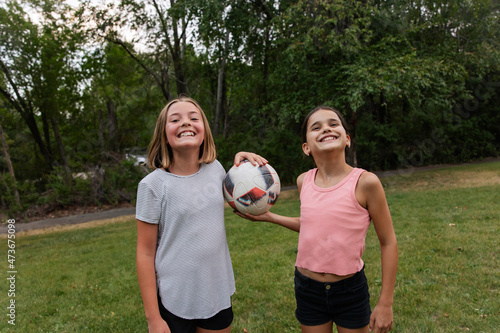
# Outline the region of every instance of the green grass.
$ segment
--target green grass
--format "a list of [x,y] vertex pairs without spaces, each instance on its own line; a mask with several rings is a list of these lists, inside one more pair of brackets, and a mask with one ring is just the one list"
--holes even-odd
[[[427,172],[396,176],[383,179],[398,239],[400,260],[395,296],[394,313],[395,324],[393,332],[496,332],[500,326],[498,243],[500,215],[500,163],[490,163],[482,165],[471,165]],[[16,327],[7,324],[8,291],[6,254],[1,265],[3,285],[0,295],[0,307],[4,312],[0,318],[0,332],[147,332],[135,271],[135,221],[129,220],[90,228],[55,232],[30,236],[18,236],[16,240]],[[294,316],[293,272],[298,234],[270,224],[251,222],[238,218],[228,209],[226,213],[227,234],[236,277],[237,291],[233,298],[235,317],[232,332],[300,332],[300,327]],[[374,230],[370,227],[364,256],[373,304],[377,301],[380,288],[380,251]],[[288,215],[299,215],[299,200],[296,192],[290,191],[282,196],[272,211]],[[7,254],[7,239],[0,237],[1,247]]]

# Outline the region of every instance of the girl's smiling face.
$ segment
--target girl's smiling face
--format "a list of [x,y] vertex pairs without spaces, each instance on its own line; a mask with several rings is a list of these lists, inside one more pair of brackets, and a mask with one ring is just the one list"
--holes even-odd
[[199,148],[203,142],[205,134],[203,120],[200,112],[196,106],[189,102],[178,102],[171,105],[168,111],[165,131],[166,131],[167,142],[173,150],[180,149],[195,148]]
[[306,155],[312,154],[313,156],[318,153],[339,149],[344,150],[346,146],[350,146],[350,138],[342,124],[342,122],[336,112],[324,109],[320,109],[310,116],[308,120],[306,136],[307,140],[303,145],[303,150]]

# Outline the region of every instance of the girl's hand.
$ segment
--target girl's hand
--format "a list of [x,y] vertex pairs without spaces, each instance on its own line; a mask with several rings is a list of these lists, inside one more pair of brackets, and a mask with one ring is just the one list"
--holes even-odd
[[388,332],[392,329],[393,325],[393,313],[392,306],[388,306],[377,304],[373,311],[371,315],[369,326],[370,332],[379,333],[384,333]]
[[239,166],[245,159],[247,160],[254,165],[257,165],[262,166],[268,163],[266,159],[259,155],[249,152],[240,152],[235,155],[234,164],[235,167]]
[[268,211],[260,215],[244,214],[239,212],[235,210],[234,212],[239,216],[248,220],[253,221],[264,222],[268,222],[282,226],[293,231],[300,232],[300,217],[288,217],[276,214],[272,212]]
[[171,331],[168,326],[166,322],[162,319],[158,319],[160,320],[156,320],[149,322],[148,323],[148,333],[171,333]]
[[248,213],[244,214],[236,210],[234,210],[234,213],[243,218],[254,222],[257,221],[261,222],[262,221],[269,222],[271,218],[271,214],[269,211],[264,213],[260,215],[253,215]]

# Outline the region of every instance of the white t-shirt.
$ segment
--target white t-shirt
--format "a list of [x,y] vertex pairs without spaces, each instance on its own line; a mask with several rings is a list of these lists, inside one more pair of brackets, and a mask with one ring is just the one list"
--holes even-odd
[[157,284],[162,302],[166,309],[177,316],[187,319],[206,319],[231,306],[231,296],[235,291],[235,281],[225,231],[224,216],[223,181],[226,171],[217,160],[210,164],[200,164],[199,172],[188,176],[178,176],[157,168],[139,182],[136,209],[136,218],[147,223],[159,224],[157,248],[155,264]]

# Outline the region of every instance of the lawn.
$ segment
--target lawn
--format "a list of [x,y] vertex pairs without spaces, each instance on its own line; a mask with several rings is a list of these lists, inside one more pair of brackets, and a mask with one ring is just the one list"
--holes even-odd
[[[395,295],[393,332],[496,332],[500,326],[498,240],[500,221],[500,162],[470,165],[382,178],[392,214],[400,251],[400,261]],[[0,303],[4,313],[0,322],[0,332],[147,332],[135,271],[135,220],[127,218],[104,224],[92,225],[33,235],[16,235],[16,268],[15,297],[8,296],[9,287],[6,237],[0,238],[5,254],[1,267],[4,284],[0,296]],[[226,213],[227,234],[238,289],[233,298],[235,316],[232,332],[300,332],[300,327],[294,316],[293,272],[298,234],[267,223],[252,223],[239,218],[227,208]],[[380,253],[377,239],[372,226],[368,234],[364,257],[373,305],[377,302],[380,287]],[[288,191],[283,193],[272,211],[295,216],[299,213],[298,192]],[[9,302],[15,298],[16,314],[15,326],[8,324]]]

